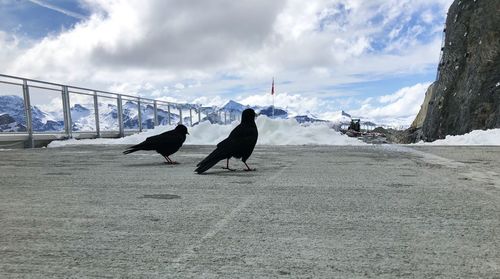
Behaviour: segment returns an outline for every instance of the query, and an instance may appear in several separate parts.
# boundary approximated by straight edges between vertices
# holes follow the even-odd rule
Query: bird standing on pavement
[[[229,168],[229,159],[232,157],[241,158],[247,168],[246,171],[251,171],[256,170],[250,168],[246,162],[252,153],[256,144],[258,137],[258,131],[255,122],[255,111],[252,109],[245,109],[242,113],[241,123],[233,129],[228,137],[219,143],[217,145],[216,149],[197,165],[195,172],[200,174],[211,168],[221,160],[226,159],[226,165],[225,169],[234,170]]]
[[[179,124],[175,129],[153,136],[149,137],[144,141],[136,145],[130,147],[122,153],[127,154],[132,153],[141,150],[154,150],[163,156],[166,160],[165,164],[178,164],[168,157],[178,151],[184,142],[186,138],[186,134],[189,134],[187,129],[185,125]]]

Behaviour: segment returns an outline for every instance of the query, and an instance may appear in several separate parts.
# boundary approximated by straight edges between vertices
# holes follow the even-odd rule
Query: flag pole
[[[272,83],[272,88],[271,93],[273,97],[272,108],[272,118],[274,119],[275,114],[274,105],[275,101],[274,88],[274,78],[273,76]]]
[[[273,93],[273,98],[272,111],[272,115],[273,119],[275,115],[274,105],[274,102],[275,98]]]

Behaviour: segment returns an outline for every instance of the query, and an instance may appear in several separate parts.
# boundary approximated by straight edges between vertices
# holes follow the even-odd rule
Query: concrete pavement
[[[171,157],[182,164],[173,166],[163,165],[161,156],[146,152],[123,155],[124,146],[76,146],[60,148],[13,150],[0,150],[0,278],[84,277],[175,278],[193,277],[212,278],[300,277],[345,278],[390,277],[500,278],[500,147],[322,146],[258,146],[248,162],[257,172],[244,172],[242,163],[232,159],[231,166],[241,169],[233,173],[215,167],[205,175],[194,175],[195,164],[213,149],[209,146],[186,146]]]

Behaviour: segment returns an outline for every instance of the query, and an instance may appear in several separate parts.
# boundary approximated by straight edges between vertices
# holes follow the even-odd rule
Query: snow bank
[[[427,143],[422,141],[416,144],[427,145],[500,145],[500,129],[492,129],[488,130],[475,130],[467,134],[455,136],[448,136],[441,140],[437,140],[433,142]]]
[[[364,143],[354,138],[350,138],[337,132],[324,123],[312,123],[306,126],[298,124],[294,119],[273,119],[263,116],[259,116],[256,121],[259,132],[259,138],[257,144],[262,145],[362,145]],[[185,144],[190,145],[214,145],[226,138],[238,122],[235,122],[230,125],[226,125],[210,124],[207,120],[193,127],[188,127],[190,135],[188,135]],[[151,130],[117,139],[95,139],[55,141],[49,144],[49,147],[56,147],[68,145],[85,144],[93,144],[97,145],[112,144],[137,144],[149,137],[172,129],[176,126],[158,126]]]
[[[364,143],[355,138],[351,138],[332,129],[325,123],[310,123],[307,125],[302,125],[293,119],[271,119],[264,116],[257,117],[256,123],[259,130],[259,137],[258,144],[267,145],[360,145]]]

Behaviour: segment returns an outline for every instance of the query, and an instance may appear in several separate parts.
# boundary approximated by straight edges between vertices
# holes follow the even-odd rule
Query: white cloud
[[[435,18],[433,14],[430,10],[427,10],[421,14],[421,17],[424,22],[429,24],[433,22]]]
[[[158,81],[178,81],[184,78],[209,78],[218,72],[234,72],[250,76],[268,75],[274,72],[303,72],[317,68],[343,69],[341,64],[351,60],[364,62],[373,41],[383,39],[390,25],[403,19],[403,25],[412,14],[433,5],[445,6],[451,1],[442,1],[437,4],[426,1],[331,1],[320,0],[308,1],[231,1],[225,0],[180,2],[159,0],[155,1],[123,0],[106,1],[102,0],[88,0],[84,2],[93,12],[92,16],[71,29],[52,37],[48,37],[29,48],[8,67],[10,71],[24,75],[28,72],[30,76],[55,78],[64,81],[86,80],[90,79],[101,82],[122,80],[135,81],[147,79]],[[393,42],[401,45],[398,49],[412,43],[411,38],[403,42]],[[383,17],[381,24],[369,23],[376,17]],[[399,33],[402,24],[388,32]],[[364,68],[359,66],[352,70],[362,73]],[[409,53],[397,53],[398,57],[408,57]],[[403,70],[406,63],[401,59]]]
[[[377,101],[373,100],[371,102],[363,104],[360,108],[350,111],[351,114],[357,116],[369,119],[379,123],[383,123],[391,120],[398,119],[405,124],[409,125],[413,120],[420,109],[420,107],[423,102],[427,88],[429,87],[430,83],[419,83],[412,86],[403,88],[390,95],[385,95],[378,98]]]
[[[20,46],[19,44],[19,40],[16,36],[12,35],[9,34],[0,30],[0,49],[3,51],[0,51],[0,65],[5,66],[3,65],[8,65],[12,60],[13,57],[16,57],[21,54]],[[5,67],[2,71],[6,70]]]
[[[180,90],[184,89],[186,87],[181,83],[176,83],[174,86],[175,89]]]
[[[163,93],[156,96],[155,95],[155,99],[174,103],[178,103],[182,104],[185,103],[201,105],[208,107],[212,106],[221,107],[225,105],[229,100],[219,96],[205,97],[198,97],[188,96],[174,95],[170,94],[168,95]]]
[[[315,97],[308,97],[298,94],[279,93],[275,95],[275,106],[278,107],[285,108],[293,115],[301,114],[305,114],[310,112],[314,112],[318,110],[321,104],[320,100]],[[245,98],[238,99],[236,100],[244,105],[248,105],[269,106],[273,104],[273,98],[271,94],[259,94],[245,97]]]
[[[328,98],[363,93],[329,88],[350,83],[382,79],[389,76],[435,71],[441,40],[442,21],[452,0],[372,0],[315,0],[307,1],[291,0],[263,1],[245,0],[241,1],[221,0],[210,1],[136,0],[82,0],[83,5],[91,11],[91,16],[70,29],[49,36],[26,47],[9,34],[0,32],[0,62],[7,73],[88,87],[177,101],[189,101],[220,105],[231,99],[258,105],[268,105],[272,103],[267,84],[272,76],[289,83],[276,85],[282,87],[276,97],[276,105],[289,108],[297,113],[334,111],[353,106],[355,100],[347,97],[324,101]],[[384,96],[377,105],[389,105],[410,97],[400,92],[401,96]],[[375,100],[364,104],[365,109],[376,116]],[[229,80],[219,78],[226,75],[237,77]],[[416,18],[422,19],[415,23],[410,22]],[[419,39],[424,34],[427,40]]]
[[[322,113],[319,115],[320,119],[328,120],[336,122],[342,119],[342,111],[331,111],[333,112],[328,112]]]
[[[228,100],[223,98],[219,96],[210,97],[206,97],[202,96],[203,97],[199,97],[192,100],[191,103],[197,104],[201,104],[204,106],[212,106],[221,107],[225,105],[228,101]]]

